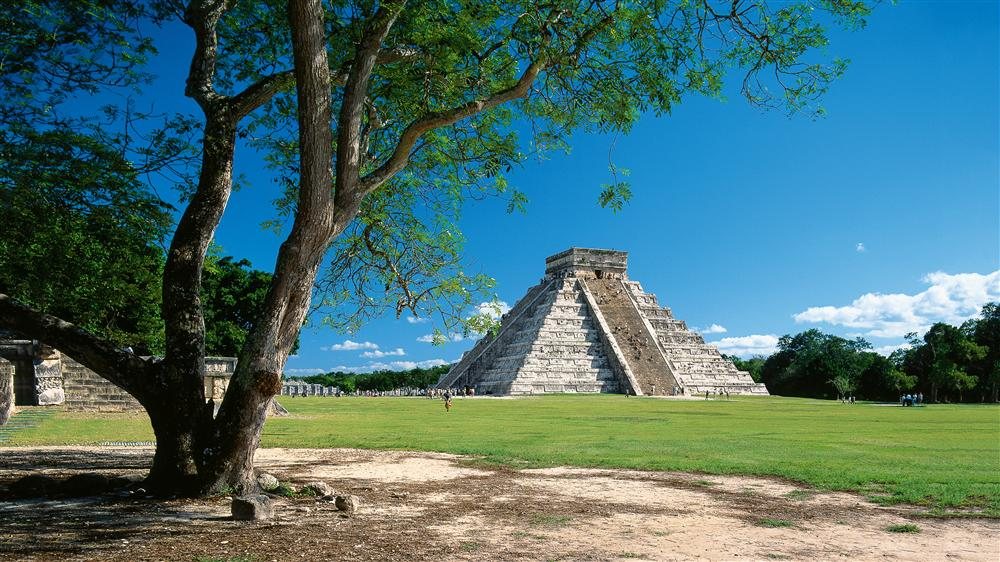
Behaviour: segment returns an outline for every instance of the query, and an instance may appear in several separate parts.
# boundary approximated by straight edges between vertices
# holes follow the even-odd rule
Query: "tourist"
[[[450,412],[452,405],[452,396],[450,390],[446,390],[443,395],[443,400],[444,398],[446,412]]]

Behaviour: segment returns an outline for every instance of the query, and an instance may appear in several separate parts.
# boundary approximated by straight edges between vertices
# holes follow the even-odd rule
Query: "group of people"
[[[906,407],[915,406],[919,406],[923,404],[924,398],[922,393],[917,393],[915,394],[905,394],[901,395],[900,400],[900,405]]]
[[[458,396],[475,396],[475,388],[471,386],[466,386],[461,388],[454,388],[440,389],[431,387],[426,390],[426,394],[427,398],[431,399],[443,397],[446,393],[453,397]]]

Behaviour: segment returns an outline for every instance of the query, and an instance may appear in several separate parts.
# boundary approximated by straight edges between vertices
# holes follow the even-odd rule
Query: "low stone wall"
[[[117,411],[141,409],[139,402],[129,394],[69,357],[62,356],[62,385],[65,395],[65,405],[67,409],[76,410]]]
[[[299,381],[287,381],[282,384],[281,396],[339,396],[341,392],[338,387],[326,386],[319,384],[312,384]]]

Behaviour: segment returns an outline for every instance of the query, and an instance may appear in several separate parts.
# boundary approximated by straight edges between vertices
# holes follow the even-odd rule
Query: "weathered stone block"
[[[280,485],[279,480],[273,475],[266,473],[260,473],[257,477],[258,484],[263,491],[270,492],[277,489]]]
[[[5,425],[15,410],[15,402],[14,383],[13,379],[14,373],[14,369],[12,364],[4,359],[0,359],[0,425]]]
[[[334,489],[325,482],[321,481],[315,481],[307,484],[302,488],[303,492],[320,497],[333,495]]]
[[[338,510],[350,514],[354,514],[360,507],[360,498],[354,495],[343,495],[335,497],[335,505]]]
[[[274,507],[272,501],[268,496],[262,494],[245,497],[234,497],[232,501],[231,510],[233,520],[246,521],[261,521],[273,519],[274,515]]]
[[[64,389],[60,388],[51,388],[42,392],[38,396],[38,405],[42,406],[49,405],[56,405],[64,403],[65,399]]]

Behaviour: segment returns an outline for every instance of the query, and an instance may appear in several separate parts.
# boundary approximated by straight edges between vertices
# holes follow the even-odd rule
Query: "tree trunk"
[[[160,496],[189,496],[197,494],[200,490],[200,481],[195,456],[197,438],[192,421],[197,415],[169,405],[161,408],[147,408],[156,440],[156,448],[152,466],[146,481],[147,489]]]
[[[323,7],[319,0],[292,0],[289,5],[298,105],[300,160],[299,198],[291,233],[279,250],[275,271],[262,314],[248,336],[214,425],[210,446],[205,447],[202,469],[203,492],[210,493],[229,488],[238,494],[253,493],[258,487],[253,470],[253,459],[273,396],[280,392],[282,370],[307,313],[319,265],[333,236],[339,232],[334,225],[334,203],[331,195],[332,175],[331,83],[325,36]],[[338,178],[337,191],[343,191],[342,179]]]
[[[214,445],[207,449],[201,468],[200,492],[204,494],[213,494],[227,491],[239,495],[252,494],[258,490],[258,485],[254,471],[254,454],[259,446],[262,430],[272,403],[272,392],[265,396],[260,394],[233,416],[219,417],[212,440]],[[274,378],[280,386],[280,376]]]

